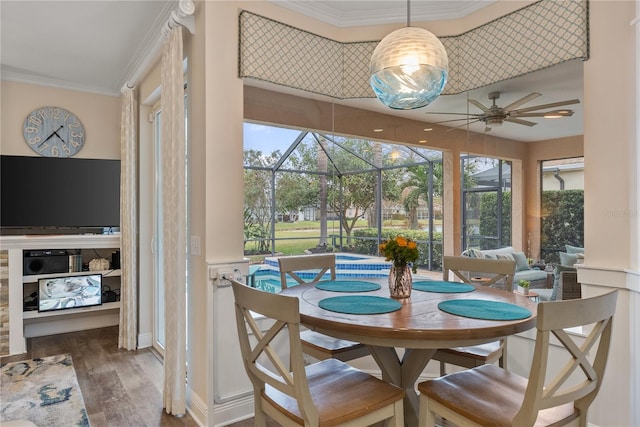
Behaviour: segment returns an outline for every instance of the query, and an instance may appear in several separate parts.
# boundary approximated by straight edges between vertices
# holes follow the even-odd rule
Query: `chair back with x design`
[[[533,425],[539,410],[558,406],[572,402],[581,414],[586,414],[588,408],[595,398],[600,387],[608,357],[612,327],[612,318],[615,313],[617,290],[597,297],[538,304],[537,331],[536,342],[529,381],[522,408],[514,419],[514,425]],[[559,373],[547,380],[552,336],[555,336],[567,353],[567,361]],[[592,329],[581,344],[565,329],[588,325]],[[597,346],[592,362],[588,357],[594,345]],[[576,376],[582,379],[576,383]]]
[[[336,265],[335,254],[316,254],[312,255],[288,256],[278,258],[282,289],[287,288],[287,275],[300,284],[309,283],[315,283],[321,280],[326,272],[330,272],[330,280],[336,280]],[[309,279],[301,278],[298,273],[304,272],[313,274],[313,278]]]

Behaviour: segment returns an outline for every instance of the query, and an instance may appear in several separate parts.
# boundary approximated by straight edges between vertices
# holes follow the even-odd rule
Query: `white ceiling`
[[[114,95],[118,95],[121,88],[148,59],[148,53],[158,42],[162,28],[177,5],[177,1],[113,0],[58,1],[0,0],[0,70],[2,79]],[[498,106],[504,106],[534,91],[543,95],[521,108],[576,98],[582,100],[582,62],[573,61],[532,74],[471,91],[468,96],[489,107],[488,92],[502,91]],[[269,0],[278,4],[337,26],[351,26],[406,22],[407,2],[403,0],[371,1]],[[525,141],[533,141],[582,134],[582,104],[567,107],[576,111],[572,117],[554,120],[544,119],[530,119],[538,123],[535,127],[506,123],[490,132],[494,135]],[[442,96],[428,107],[411,111],[395,111],[384,106],[376,99],[336,101],[340,103],[426,121],[437,121],[455,117],[426,114],[431,111],[446,112],[467,112],[467,94]],[[411,21],[458,19],[492,3],[494,1],[431,0],[412,0],[411,5]],[[263,87],[309,97],[317,97],[308,93],[261,84]],[[484,124],[478,124],[469,128],[478,132],[484,132]],[[469,112],[478,113],[474,106],[470,106]]]
[[[119,95],[122,87],[145,58],[144,54],[159,38],[163,26],[169,18],[171,12],[175,7],[175,1],[133,1],[129,0],[109,1],[62,1],[0,0],[0,23],[1,45],[0,56],[2,79],[54,86],[111,95]]]

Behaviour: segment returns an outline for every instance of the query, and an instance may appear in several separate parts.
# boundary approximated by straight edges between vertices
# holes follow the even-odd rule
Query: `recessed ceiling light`
[[[427,143],[427,140],[420,140],[417,142],[423,144]]]
[[[434,129],[430,128],[424,128],[423,130],[426,132],[432,131]]]
[[[377,128],[379,129],[373,129],[373,132],[380,133],[378,132],[382,132],[385,130],[381,128]]]

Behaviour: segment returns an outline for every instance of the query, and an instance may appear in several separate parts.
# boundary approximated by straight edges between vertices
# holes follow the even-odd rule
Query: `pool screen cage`
[[[383,240],[401,235],[417,241],[420,251],[419,268],[439,271],[442,255],[442,152],[414,146],[402,145],[312,131],[277,127],[244,122],[244,242],[245,256],[252,257],[329,252],[348,252],[378,256],[378,246]]]

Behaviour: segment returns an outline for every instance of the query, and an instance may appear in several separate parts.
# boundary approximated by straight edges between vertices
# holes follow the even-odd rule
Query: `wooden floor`
[[[199,426],[188,413],[180,418],[165,414],[162,403],[163,371],[161,360],[149,349],[128,351],[117,348],[118,336],[118,327],[112,327],[27,339],[27,353],[16,356],[7,356],[0,359],[3,363],[67,353],[71,354],[89,418],[91,427]]]

